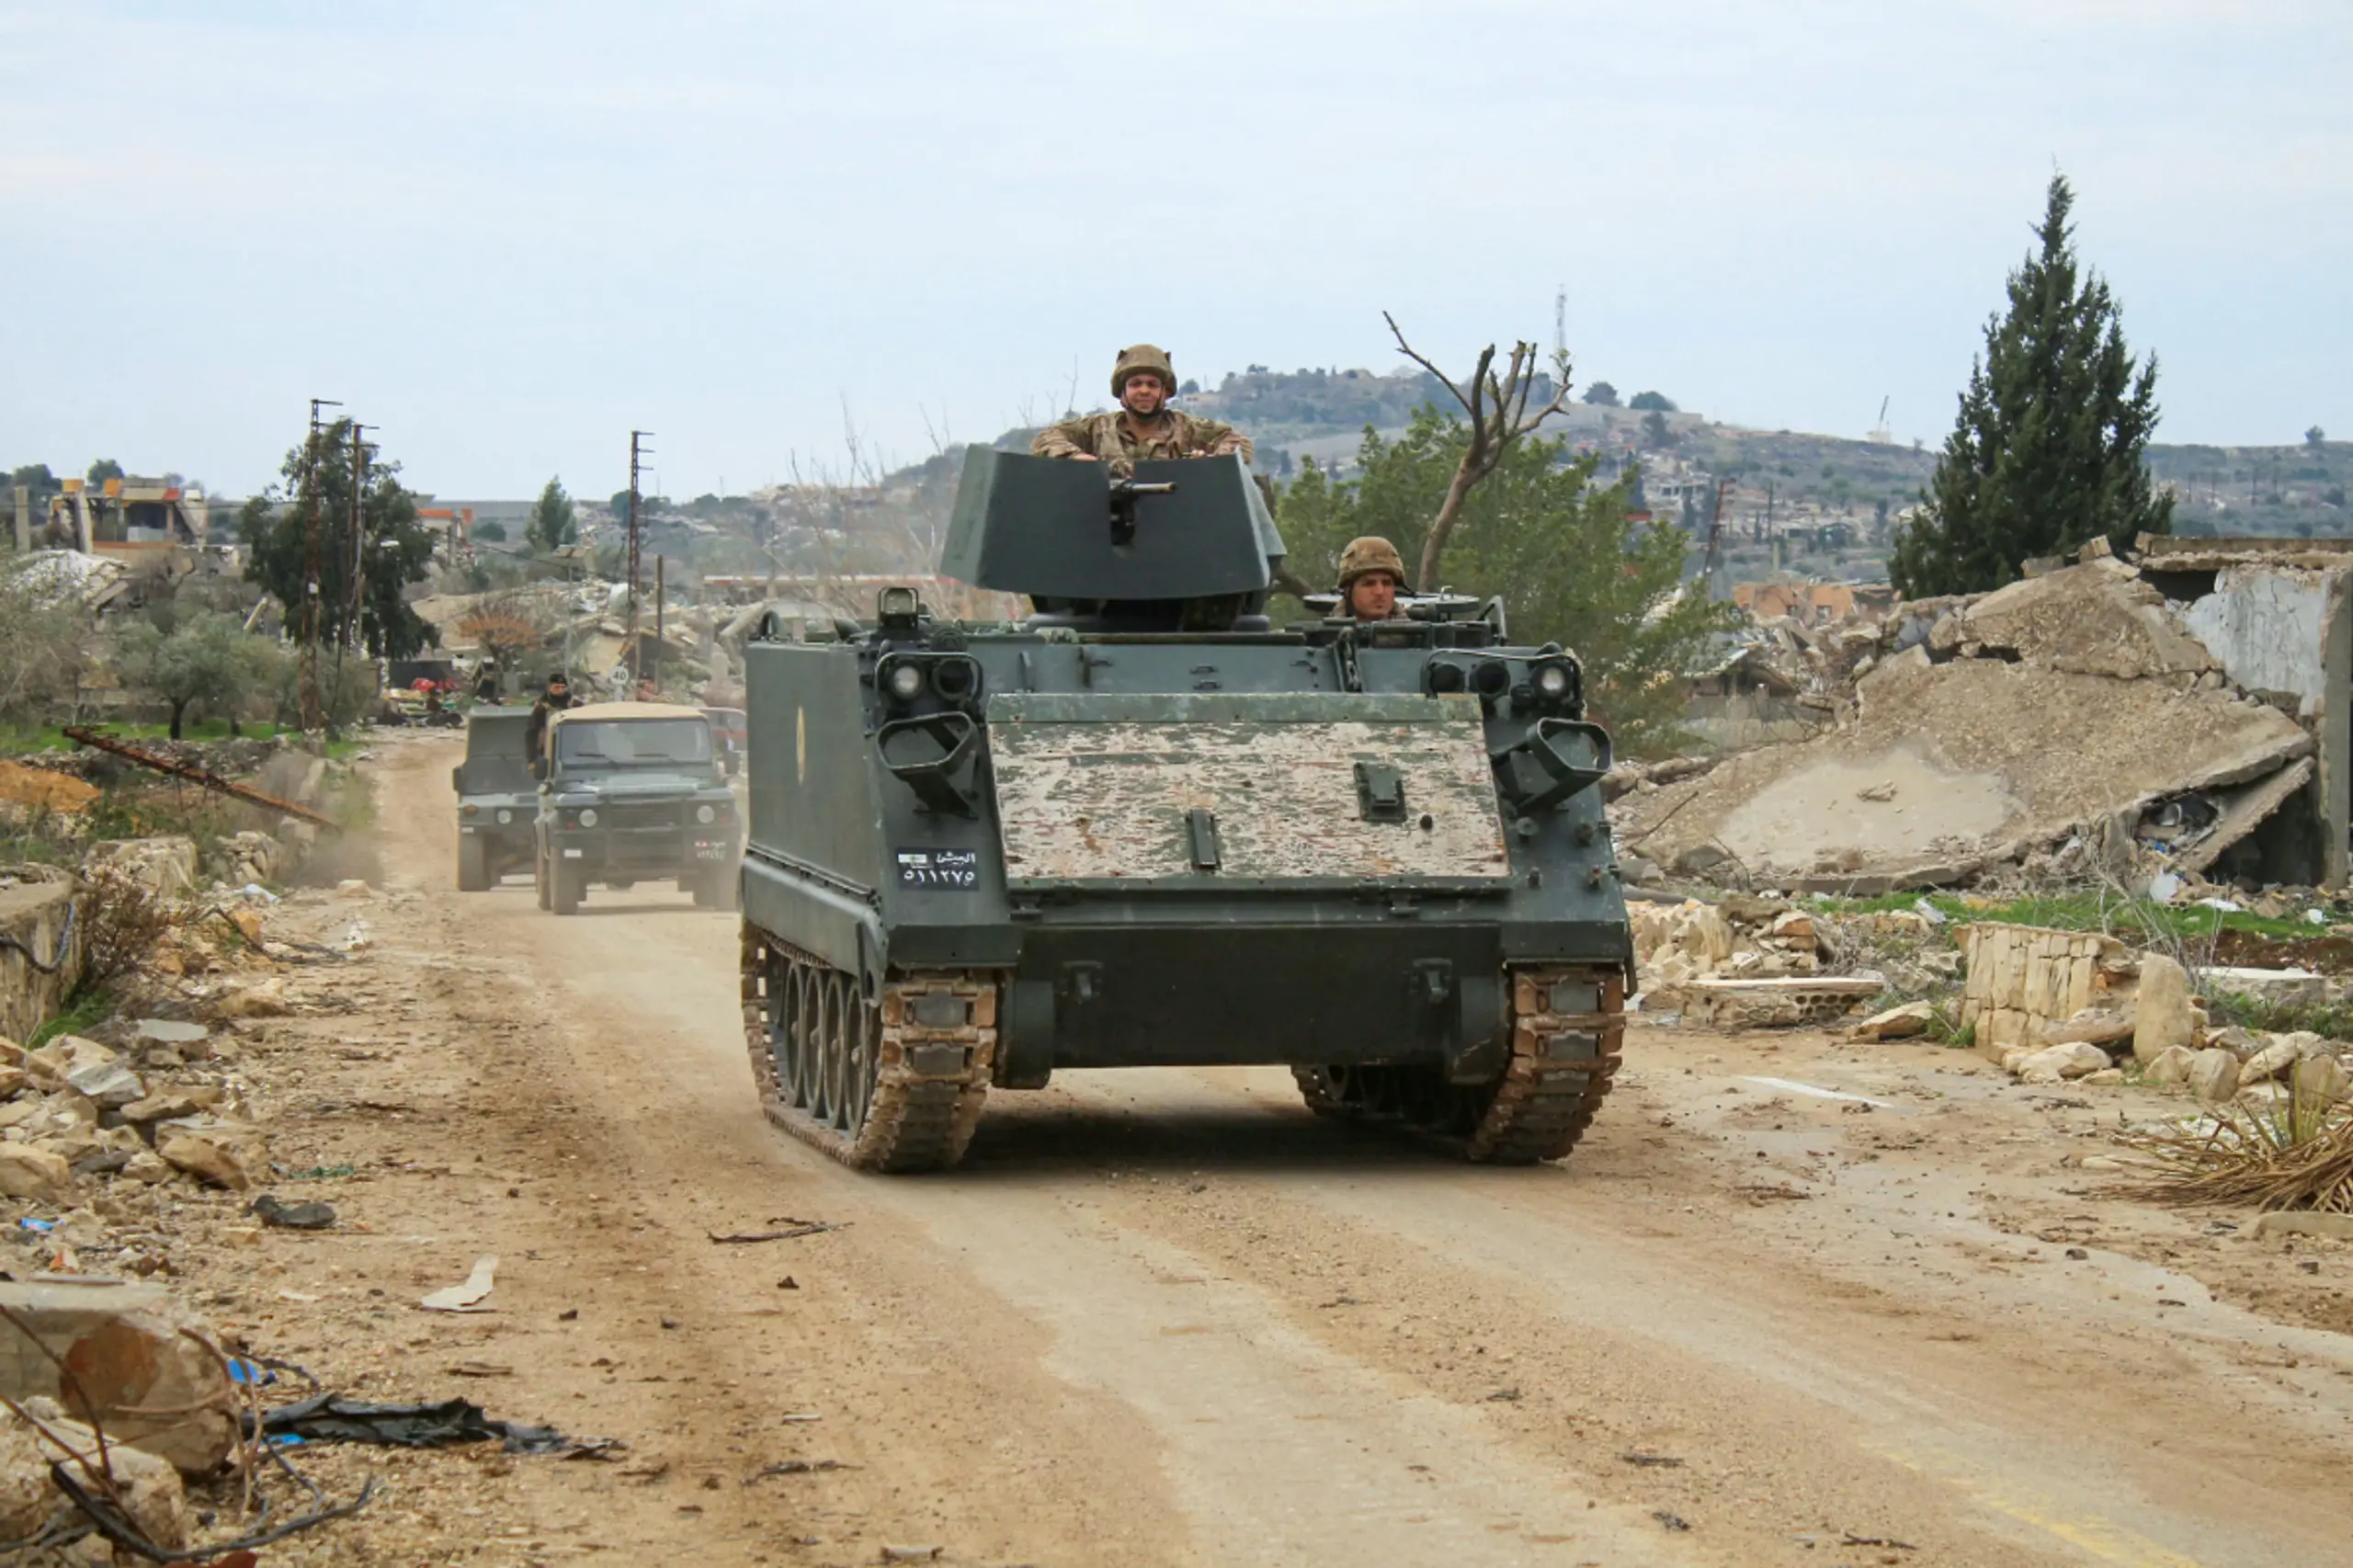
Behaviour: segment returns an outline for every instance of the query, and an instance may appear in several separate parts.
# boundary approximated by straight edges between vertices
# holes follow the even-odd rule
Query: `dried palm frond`
[[[2294,1095],[2269,1110],[2231,1107],[2189,1125],[2127,1133],[2122,1141],[2144,1158],[2137,1180],[2110,1189],[2115,1196],[2143,1198],[2174,1204],[2227,1204],[2266,1210],[2296,1209],[2353,1213],[2353,1104],[2328,1105],[2308,1095]]]

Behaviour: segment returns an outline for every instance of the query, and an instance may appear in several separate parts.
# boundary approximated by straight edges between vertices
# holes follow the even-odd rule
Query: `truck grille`
[[[600,824],[614,829],[631,830],[675,828],[682,824],[682,808],[676,802],[614,804],[599,808]]]

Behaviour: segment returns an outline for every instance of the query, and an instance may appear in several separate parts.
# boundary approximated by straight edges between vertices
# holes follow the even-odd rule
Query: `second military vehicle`
[[[702,907],[733,907],[741,838],[740,822],[710,722],[699,709],[657,703],[611,702],[565,710],[551,715],[546,729],[547,757],[535,821],[535,876],[540,905],[559,915],[574,914],[591,883],[626,890],[639,881],[673,880]]]
[[[534,855],[534,824],[538,810],[537,784],[530,775],[527,747],[529,710],[482,705],[466,716],[466,757],[452,772],[452,784],[459,797],[457,888],[463,892],[487,891],[508,872],[530,868]]]
[[[911,588],[884,589],[873,624],[836,623],[826,642],[785,641],[773,622],[747,647],[751,828],[743,875],[743,1010],[753,1069],[770,1119],[857,1167],[897,1171],[946,1167],[962,1156],[989,1087],[1040,1087],[1057,1069],[1150,1064],[1288,1064],[1317,1112],[1388,1120],[1450,1142],[1475,1160],[1524,1163],[1565,1155],[1597,1109],[1619,1061],[1631,942],[1597,783],[1611,761],[1608,735],[1584,719],[1580,667],[1562,648],[1507,645],[1500,607],[1364,625],[1325,620],[1276,629],[1262,613],[1282,542],[1238,458],[1140,462],[1133,474],[971,449],[941,572],[978,586],[1029,596],[1038,612],[1021,624],[964,625],[932,618]]]

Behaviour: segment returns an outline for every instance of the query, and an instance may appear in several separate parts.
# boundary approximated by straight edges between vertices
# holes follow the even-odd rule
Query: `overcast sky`
[[[1565,286],[1574,370],[1738,423],[1860,435],[1887,395],[1896,435],[1937,443],[2055,164],[2077,185],[2080,246],[2120,297],[2132,346],[2162,354],[2163,440],[2291,442],[2312,423],[2353,437],[2352,7],[2338,0],[1984,0],[1943,4],[1179,0],[1172,5],[605,3],[1,0],[0,462],[180,471],[235,494],[267,481],[315,394],[343,399],[424,489],[448,496],[527,495],[552,473],[596,497],[624,483],[629,429],[653,429],[657,487],[677,498],[843,466],[845,413],[872,449],[904,461],[1078,399],[1099,402],[1117,347],[1154,339],[1191,376],[1265,364],[1392,367],[1381,309],[1449,368],[1495,337],[1551,337],[1555,287]]]

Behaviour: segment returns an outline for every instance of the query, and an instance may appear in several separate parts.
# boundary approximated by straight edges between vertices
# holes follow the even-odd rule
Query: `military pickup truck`
[[[655,703],[609,702],[563,710],[551,717],[546,731],[547,761],[535,819],[535,876],[540,905],[559,915],[574,914],[592,883],[624,891],[639,881],[673,881],[701,907],[733,909],[735,904],[743,837],[742,823],[710,721],[696,708]]]
[[[459,797],[457,888],[463,892],[491,890],[508,872],[527,869],[534,858],[534,823],[539,808],[537,786],[529,770],[527,750],[528,708],[476,707],[466,721],[467,750],[465,760],[452,771],[452,784]]]

